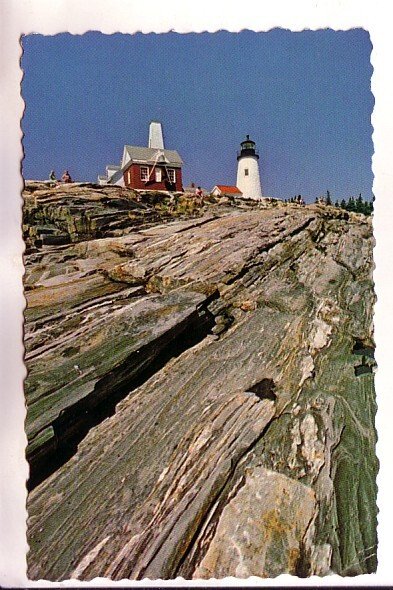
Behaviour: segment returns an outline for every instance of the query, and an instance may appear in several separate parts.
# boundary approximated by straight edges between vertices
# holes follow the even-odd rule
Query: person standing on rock
[[[50,184],[51,183],[56,183],[57,181],[56,175],[54,170],[51,170],[49,177]]]
[[[65,170],[61,178],[62,182],[67,183],[71,183],[72,181],[71,177],[68,171],[69,170]]]
[[[203,191],[199,185],[195,193],[197,198],[196,200],[199,205],[202,205],[203,203]]]

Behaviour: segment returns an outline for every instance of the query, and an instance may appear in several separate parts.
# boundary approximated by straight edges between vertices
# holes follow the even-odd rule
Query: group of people
[[[300,205],[305,205],[305,202],[301,195],[297,195],[297,196],[290,198],[289,200],[285,199],[284,202],[288,203],[296,203]]]
[[[69,170],[65,170],[60,180],[63,183],[71,183],[72,181],[72,179],[68,171]],[[54,170],[50,171],[49,180],[51,183],[55,183],[59,181],[58,180],[57,178]]]

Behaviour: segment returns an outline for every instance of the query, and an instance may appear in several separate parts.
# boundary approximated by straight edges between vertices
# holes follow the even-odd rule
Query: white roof
[[[179,167],[184,163],[177,151],[173,150],[162,149],[132,146],[126,145],[124,148],[129,157],[127,165],[131,162],[146,163],[153,164],[159,162],[159,156],[163,155],[167,164]]]

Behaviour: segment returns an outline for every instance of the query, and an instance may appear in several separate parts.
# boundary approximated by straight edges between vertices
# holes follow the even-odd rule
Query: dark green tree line
[[[366,215],[371,215],[373,211],[373,202],[364,200],[361,194],[356,198],[350,196],[348,200],[342,199],[340,203],[337,199],[334,203],[335,207],[343,209],[347,211],[359,213]],[[327,191],[326,197],[317,199],[317,202],[323,202],[327,205],[333,205],[332,201],[331,196],[329,191]]]

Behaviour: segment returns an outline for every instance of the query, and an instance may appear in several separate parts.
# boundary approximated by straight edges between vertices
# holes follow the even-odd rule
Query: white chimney
[[[149,129],[149,140],[148,147],[156,149],[164,149],[163,132],[161,123],[156,121],[151,121]]]

